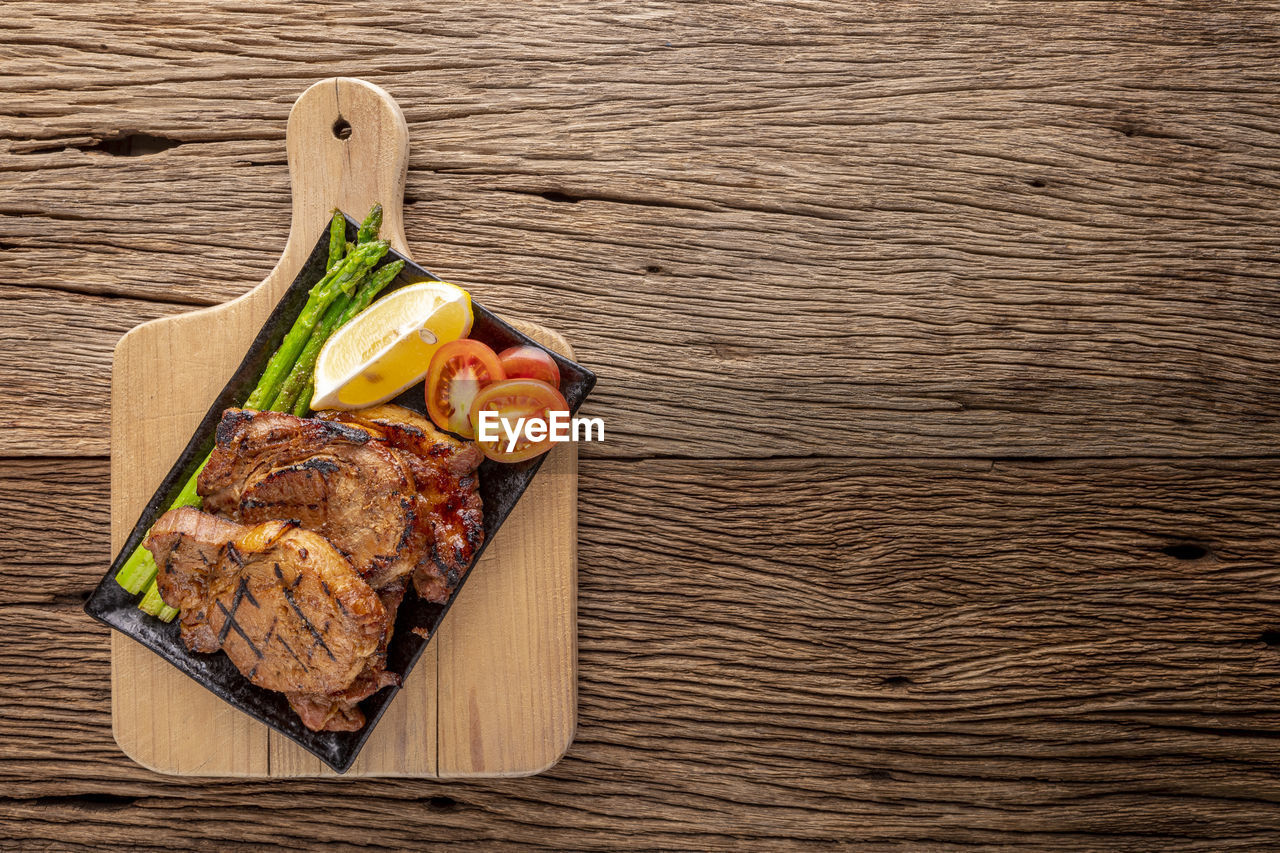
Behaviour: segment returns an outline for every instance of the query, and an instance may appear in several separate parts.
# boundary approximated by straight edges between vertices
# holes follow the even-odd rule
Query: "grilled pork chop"
[[[209,568],[221,561],[223,548],[246,529],[240,525],[187,507],[170,511],[159,519],[143,544],[151,551],[158,567],[157,584],[166,603],[177,607],[173,602],[192,602],[192,607],[181,607],[180,632],[185,645],[193,651],[211,653],[222,648],[216,632],[206,620],[205,607],[208,592]]]
[[[477,469],[483,456],[474,444],[461,441],[439,430],[427,419],[412,410],[396,405],[380,405],[355,411],[325,411],[317,413],[316,417],[357,426],[376,436],[400,453],[410,469],[419,498],[416,514],[430,526],[430,540],[414,568],[413,581],[420,597],[440,604],[446,601],[484,541],[483,507],[478,488]]]
[[[259,687],[294,694],[337,694],[349,689],[369,668],[379,668],[390,628],[387,607],[344,557],[321,536],[288,522],[270,521],[251,528],[218,519],[188,506],[169,511],[157,521],[144,544],[161,567],[156,579],[165,604],[181,609],[183,638],[197,651],[223,650],[242,673]]]
[[[346,689],[331,694],[312,694],[288,693],[285,697],[306,726],[314,730],[343,731],[354,731],[363,727],[366,718],[357,706],[359,702],[386,686],[399,685],[402,679],[396,674],[385,670],[387,649],[393,632],[395,616],[405,592],[404,584],[398,580],[377,592],[388,614],[387,627],[375,652],[367,662],[365,668]]]
[[[445,603],[484,540],[483,513],[476,470],[482,457],[477,448],[445,434],[413,411],[389,404],[355,412],[325,412],[313,420],[276,412],[227,409],[217,429],[215,449],[198,480],[198,491],[211,515],[189,508],[171,511],[157,522],[147,543],[162,566],[160,588],[166,602],[181,609],[183,640],[195,651],[225,650],[240,670],[261,686],[283,692],[306,726],[315,730],[359,730],[366,721],[357,703],[400,678],[385,670],[387,649],[409,572],[421,598]],[[318,575],[319,593],[308,604],[320,608],[307,633],[293,637],[242,622],[249,609],[290,597],[294,589],[313,589],[312,574]],[[344,600],[331,594],[339,577],[345,580],[338,588],[367,590],[381,606],[379,620],[354,619]],[[264,653],[264,642],[275,655],[305,649],[292,669]],[[260,566],[270,561],[276,582],[260,591]],[[327,655],[332,645],[352,653],[326,662],[316,657],[318,648]],[[325,596],[334,601],[345,621],[337,619]],[[374,612],[365,595],[360,614]]]
[[[291,520],[326,537],[376,590],[412,571],[429,545],[430,527],[418,514],[419,502],[414,476],[406,459],[368,430],[341,422],[301,418],[286,413],[227,409],[217,429],[215,448],[197,483],[206,510],[249,525],[269,520]]]

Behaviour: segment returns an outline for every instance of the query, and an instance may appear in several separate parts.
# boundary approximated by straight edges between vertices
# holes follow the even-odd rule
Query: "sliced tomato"
[[[508,348],[498,355],[508,379],[521,378],[538,379],[558,389],[560,384],[560,373],[557,363],[546,351],[534,346],[523,345]]]
[[[482,413],[488,411],[496,413],[500,421],[496,429],[497,440],[476,440],[485,456],[496,461],[509,463],[527,460],[546,452],[552,445],[550,430],[551,412],[567,412],[568,407],[564,398],[556,388],[539,379],[518,378],[497,382],[484,388],[476,397],[470,412],[470,421],[479,428]],[[530,418],[541,422],[543,436],[530,438],[528,430]],[[518,433],[515,443],[511,445],[511,435]]]
[[[506,378],[497,354],[482,342],[464,338],[447,343],[439,348],[432,357],[425,382],[425,397],[429,415],[437,426],[469,439],[475,438],[475,429],[470,419],[473,404],[481,390]]]

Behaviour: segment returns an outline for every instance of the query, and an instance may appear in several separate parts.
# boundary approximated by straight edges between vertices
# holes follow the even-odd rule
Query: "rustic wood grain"
[[[0,461],[0,507],[30,520],[13,537],[19,552],[37,548],[55,520],[84,530],[44,566],[5,557],[0,660],[0,817],[54,847],[111,839],[124,847],[218,849],[238,840],[264,850],[331,843],[419,849],[423,837],[479,849],[513,846],[553,849],[794,849],[861,839],[872,849],[1009,845],[1037,849],[1259,849],[1280,830],[1280,714],[1274,706],[1280,675],[1275,563],[1278,461],[944,462],[759,461],[727,473],[719,463],[582,460],[579,728],[569,755],[546,775],[520,781],[202,783],[156,776],[128,762],[113,746],[109,724],[104,634],[77,612],[75,596],[91,587],[107,547],[105,507],[85,498],[106,485],[106,461]],[[635,494],[653,501],[651,515],[636,519]],[[45,482],[62,486],[48,501],[30,497]]]
[[[188,848],[476,849],[1273,850],[1279,847],[1277,516],[1276,204],[1280,7],[1273,3],[567,2],[553,4],[192,2],[153,4],[6,2],[0,43],[0,379],[24,404],[0,416],[0,622],[0,849]],[[111,742],[104,638],[77,611],[106,554],[106,376],[114,340],[135,323],[239,296],[271,268],[289,228],[283,118],[306,84],[341,73],[383,85],[405,106],[412,140],[405,232],[416,257],[504,313],[535,317],[564,333],[602,378],[590,409],[608,420],[609,442],[582,448],[580,727],[573,749],[550,773],[521,781],[205,783],[160,778],[125,761]],[[72,379],[72,397],[49,390],[59,377]]]
[[[377,16],[335,8],[217,3],[170,7],[157,19],[125,12],[125,4],[17,3],[2,23],[10,76],[0,81],[0,281],[68,294],[110,293],[209,305],[243,292],[270,267],[287,229],[287,179],[281,141],[288,104],[306,83],[330,74],[358,74],[386,87],[406,108],[413,141],[406,236],[420,259],[506,313],[536,317],[564,333],[603,377],[593,406],[612,421],[608,455],[980,455],[1267,454],[1280,436],[1277,396],[1274,193],[1270,170],[1280,118],[1269,34],[1280,24],[1276,10],[1055,5],[893,6],[874,4],[561,4],[525,18],[495,4],[385,3]],[[35,427],[0,433],[7,452],[89,452],[96,430],[53,449]],[[80,397],[79,424],[104,425],[105,372]],[[8,386],[31,387],[18,366],[41,356],[34,341],[0,375]],[[108,320],[102,338],[156,309]],[[671,386],[700,388],[694,402],[672,396]]]

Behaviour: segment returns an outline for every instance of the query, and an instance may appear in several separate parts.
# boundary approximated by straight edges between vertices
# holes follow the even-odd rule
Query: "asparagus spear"
[[[257,386],[245,404],[245,408],[262,409],[274,400],[298,356],[306,344],[313,330],[333,301],[342,293],[351,293],[357,280],[384,255],[390,246],[386,241],[377,241],[358,246],[333,272],[328,274],[313,288],[298,318],[269,362]]]
[[[329,307],[321,321],[315,328],[281,388],[271,403],[270,408],[302,415],[307,413],[314,388],[313,371],[318,353],[334,330],[346,320],[339,320],[352,299],[348,294],[343,294]],[[346,254],[351,254],[357,245],[376,239],[382,222],[382,207],[375,203],[358,230],[357,244],[346,242]],[[337,224],[340,214],[335,210],[330,239],[330,270],[333,266],[334,246],[340,238]],[[345,234],[345,220],[342,233]]]
[[[355,294],[348,305],[339,317],[336,328],[341,327],[370,305],[380,292],[398,276],[405,266],[404,261],[398,260],[385,265],[374,272],[363,286]]]
[[[271,408],[305,415],[309,409],[311,394],[314,389],[314,370],[320,351],[333,333],[370,304],[375,297],[400,273],[404,265],[404,261],[395,261],[375,271],[351,297],[341,297],[331,305],[320,324],[316,327]]]
[[[170,621],[178,614],[179,610],[165,604],[154,578],[138,605],[139,609],[166,622]]]
[[[271,408],[282,411],[293,411],[303,389],[311,378],[319,351],[338,325],[338,319],[350,303],[353,297],[343,293],[329,307],[321,321],[316,326],[272,404]]]
[[[335,208],[330,225],[330,236],[328,260],[326,266],[326,271],[331,271],[343,259],[348,244],[345,239],[346,227],[345,217]]]
[[[378,271],[357,294],[352,303],[343,314],[338,324],[339,328],[370,304],[380,291],[395,278],[403,267],[403,261],[397,261]],[[293,408],[293,414],[304,417],[311,412],[310,404],[314,394],[314,371],[300,392]],[[384,278],[378,276],[385,273]]]
[[[311,412],[310,404],[313,397],[315,388],[314,381],[314,376],[308,380],[301,390],[295,403],[292,412],[295,416],[304,417]]]
[[[358,230],[357,245],[374,240],[378,235],[383,218],[383,210],[380,204],[375,203]]]

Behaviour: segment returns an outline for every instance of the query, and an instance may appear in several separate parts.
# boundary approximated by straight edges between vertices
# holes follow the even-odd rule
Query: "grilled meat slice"
[[[163,568],[157,578],[164,602],[182,610],[184,618],[202,624],[193,631],[202,642],[211,637],[246,677],[260,687],[283,692],[326,694],[347,690],[373,660],[388,629],[388,614],[381,600],[349,563],[320,535],[277,520],[250,528],[234,525],[189,507],[169,511],[157,521],[145,544]]]
[[[462,441],[438,429],[429,419],[410,409],[394,404],[381,404],[353,411],[329,410],[317,412],[316,418],[339,423],[353,424],[362,428],[376,430],[382,439],[396,447],[424,458],[436,461],[446,470],[459,477],[474,472],[483,458],[479,449],[474,443]]]
[[[347,423],[303,418],[283,413],[228,409],[219,424],[214,452],[198,480],[198,491],[205,499],[205,509],[247,524],[271,520],[291,520],[326,537],[362,574],[375,590],[412,571],[425,547],[425,522],[419,519],[419,499],[412,472],[406,460],[368,430]]]
[[[397,674],[385,670],[387,649],[394,631],[395,617],[405,592],[404,582],[395,581],[377,592],[388,615],[387,625],[377,649],[367,662],[365,668],[345,690],[325,695],[291,693],[286,695],[291,706],[307,726],[313,730],[354,731],[364,727],[365,717],[358,707],[359,702],[386,686],[398,686],[402,681]]]
[[[351,412],[331,411],[317,413],[317,417],[360,427],[379,437],[402,454],[410,469],[419,498],[417,514],[429,527],[429,539],[414,570],[413,578],[418,594],[428,601],[443,603],[447,600],[484,541],[483,505],[478,489],[477,469],[482,459],[480,451],[473,443],[461,441],[437,429],[432,422],[412,410],[396,405],[380,405]]]
[[[242,526],[199,511],[191,507],[183,507],[168,512],[157,521],[144,544],[152,553],[158,567],[157,584],[166,603],[181,608],[180,632],[185,645],[191,650],[204,653],[217,652],[221,647],[216,632],[210,627],[205,615],[209,570],[221,560],[223,547],[246,529]]]

